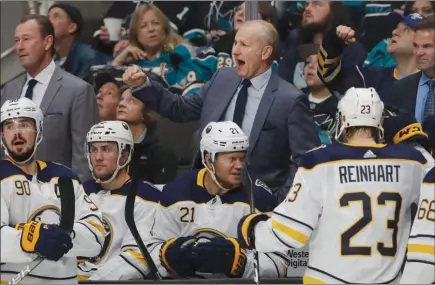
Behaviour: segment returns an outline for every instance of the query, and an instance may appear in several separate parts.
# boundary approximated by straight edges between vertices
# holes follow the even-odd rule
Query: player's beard
[[[35,147],[35,145],[34,144],[31,148],[24,152],[19,154],[11,150],[7,147],[7,150],[10,157],[16,162],[20,163],[25,161],[29,159],[32,155],[34,151]]]

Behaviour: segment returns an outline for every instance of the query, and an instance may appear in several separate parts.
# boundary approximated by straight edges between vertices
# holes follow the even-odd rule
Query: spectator
[[[7,83],[2,90],[1,95],[2,104],[7,100],[25,97],[33,100],[41,109],[44,114],[44,128],[43,133],[44,139],[38,147],[36,154],[37,159],[44,160],[49,160],[66,165],[78,174],[82,182],[91,178],[84,151],[84,144],[87,130],[98,121],[98,110],[94,91],[91,85],[56,66],[53,60],[54,50],[54,29],[47,16],[37,15],[25,15],[15,29],[15,50],[19,57],[20,64],[28,72]]]
[[[414,28],[415,34],[413,43],[414,47],[414,55],[416,56],[417,66],[421,71],[396,82],[393,86],[392,95],[392,103],[398,108],[405,110],[409,113],[415,115],[418,122],[425,126],[425,120],[435,116],[435,28],[435,16],[429,16],[424,19]],[[430,133],[432,131],[426,130]],[[435,120],[430,121],[435,122]]]
[[[162,11],[152,4],[144,4],[139,6],[132,15],[129,32],[129,45],[117,55],[112,63],[115,66],[120,66],[126,63],[136,62],[140,60],[146,60],[148,61],[156,59],[161,52],[168,52],[173,51],[174,48],[184,40],[171,28],[169,20],[162,12]]]
[[[365,1],[364,10],[364,16],[362,20],[361,34],[360,41],[364,46],[366,50],[372,50],[374,46],[382,40],[389,37],[394,29],[396,28],[397,24],[389,18],[390,13],[395,12],[403,15],[405,5],[405,1],[388,1],[382,0],[380,1]],[[358,39],[358,34],[356,38]]]
[[[80,78],[85,78],[88,74],[92,65],[99,63],[96,52],[88,45],[83,43],[77,42],[77,38],[83,27],[83,19],[79,10],[71,5],[60,3],[51,6],[48,12],[48,16],[54,28],[55,34],[55,48],[57,52],[55,62],[64,70]]]
[[[431,1],[408,1],[405,5],[404,16],[405,14],[405,16],[410,14],[417,13],[425,17],[431,16],[435,14],[435,2]]]
[[[307,87],[303,77],[303,71],[304,61],[299,57],[298,50],[298,46],[302,44],[306,44],[310,43],[321,44],[324,34],[331,28],[340,25],[349,25],[350,21],[347,17],[347,11],[345,7],[341,2],[335,1],[307,1],[302,17],[301,28],[293,29],[287,39],[284,45],[283,56],[279,65],[279,73],[282,78],[291,83],[295,84],[296,87],[301,89]],[[361,44],[357,44],[349,46],[344,50],[342,58],[345,64],[354,65],[362,65],[366,56],[366,52]]]
[[[100,118],[101,121],[105,121],[116,120],[116,115],[119,102],[120,102],[122,81],[119,81],[113,77],[110,73],[103,72],[98,74],[95,78],[95,88]]]
[[[395,57],[397,64],[397,68],[384,68],[373,66],[362,67],[345,65],[341,63],[340,58],[347,44],[353,44],[355,41],[355,32],[352,28],[344,26],[333,28],[327,33],[322,43],[322,47],[319,54],[320,72],[323,80],[330,90],[343,94],[351,87],[374,87],[380,95],[383,101],[389,105],[392,99],[390,95],[393,82],[410,74],[417,72],[415,55],[413,53],[412,41],[414,37],[414,31],[411,29],[416,26],[423,18],[418,14],[414,14],[404,17],[394,13],[393,15],[402,19],[393,33],[393,40],[387,50]],[[391,96],[396,96],[392,93]]]
[[[367,65],[385,67],[396,67],[396,61],[390,54],[387,50],[388,47],[391,42],[391,35],[387,36],[389,37],[376,44],[371,50],[366,59],[365,64]],[[405,6],[404,12],[402,11],[403,15],[406,16],[416,13],[426,17],[434,14],[435,6],[435,2],[427,1],[408,1]],[[396,28],[398,23],[404,19],[400,17],[389,17],[388,22],[394,24],[394,29]]]
[[[189,74],[192,69],[192,64],[191,57],[193,54],[193,49],[171,27],[168,18],[157,7],[152,4],[143,4],[136,9],[132,16],[129,34],[129,45],[120,52],[115,58],[112,63],[113,66],[120,66],[134,63],[145,69],[152,71],[165,79],[170,86],[177,85],[183,86],[187,84]],[[190,76],[191,78],[189,82],[194,81],[194,76]]]
[[[207,17],[212,17],[210,22],[214,24],[216,18],[208,15],[218,9],[213,9],[215,6],[214,2],[222,2],[223,5],[215,5],[219,8],[218,14],[231,14],[231,10],[236,2],[230,1],[155,1],[149,1],[159,8],[170,21],[170,25],[177,33],[182,34],[190,30],[207,29],[205,22],[209,22]],[[121,40],[117,42],[110,41],[107,28],[104,26],[94,33],[94,47],[111,58],[112,54],[116,54],[119,49],[125,47],[128,43],[127,37],[128,37],[130,22],[134,10],[147,1],[113,1],[113,3],[103,18],[114,18],[123,20],[121,32]]]
[[[304,74],[304,78],[307,83],[307,88],[303,91],[307,94],[310,108],[314,114],[314,120],[317,125],[320,139],[323,144],[331,144],[331,138],[335,138],[335,132],[336,124],[335,115],[337,111],[338,100],[339,96],[333,95],[318,76],[317,71],[318,67],[317,56],[319,45],[313,44],[300,45],[300,57],[305,60]]]
[[[279,200],[283,200],[292,183],[295,164],[307,151],[320,144],[312,115],[308,107],[308,99],[292,85],[282,80],[271,68],[273,55],[278,51],[277,47],[279,39],[276,31],[270,23],[260,20],[246,22],[236,35],[235,42],[232,52],[238,68],[221,68],[208,83],[192,96],[182,97],[172,94],[150,79],[136,66],[128,68],[123,77],[125,83],[133,87],[133,95],[141,100],[148,107],[156,111],[161,115],[175,122],[200,121],[199,129],[203,129],[209,122],[226,120],[235,121],[250,138],[250,149],[248,153],[252,175],[256,176],[272,188]]]
[[[140,100],[132,96],[130,89],[126,86],[121,88],[122,95],[117,110],[117,119],[125,122],[130,126],[135,144],[130,169],[130,175],[133,176],[136,169],[145,170],[140,173],[141,178],[154,184],[165,184],[171,181],[175,178],[178,164],[178,160],[175,154],[170,150],[161,145],[157,136],[157,127],[156,114],[145,106]]]

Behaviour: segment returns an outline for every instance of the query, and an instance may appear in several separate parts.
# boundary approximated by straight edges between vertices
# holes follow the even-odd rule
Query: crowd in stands
[[[308,151],[323,144],[334,143],[338,125],[337,112],[338,102],[350,87],[374,87],[385,105],[387,116],[407,116],[426,133],[418,139],[435,158],[435,1],[258,1],[259,21],[246,21],[246,2],[239,1],[114,1],[88,42],[78,42],[79,34],[87,27],[80,11],[72,5],[59,2],[50,7],[47,15],[25,15],[15,29],[15,48],[21,64],[27,72],[5,84],[1,91],[1,103],[24,96],[34,101],[44,113],[43,139],[36,151],[36,158],[61,163],[75,171],[82,182],[92,180],[85,149],[86,134],[97,122],[118,120],[126,123],[132,134],[134,149],[128,171],[130,176],[140,175],[142,179],[156,185],[167,184],[191,169],[200,169],[212,165],[199,150],[200,135],[210,122],[233,121],[249,139],[248,162],[251,174],[263,182],[279,203],[284,200],[291,186],[298,163]],[[394,132],[386,140],[393,143],[401,142]]]

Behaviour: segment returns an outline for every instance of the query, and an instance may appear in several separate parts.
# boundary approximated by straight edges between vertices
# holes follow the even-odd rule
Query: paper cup
[[[122,19],[112,18],[105,18],[104,21],[104,25],[107,29],[109,33],[110,39],[110,41],[120,41],[122,23]]]

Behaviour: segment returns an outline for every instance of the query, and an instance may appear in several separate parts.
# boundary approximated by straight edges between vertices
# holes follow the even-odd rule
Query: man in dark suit
[[[1,104],[8,100],[17,99],[21,97],[26,97],[34,101],[41,109],[44,114],[43,140],[38,147],[36,154],[37,159],[54,161],[72,168],[83,182],[91,179],[89,168],[86,158],[84,147],[86,134],[90,127],[99,121],[98,110],[95,94],[91,85],[56,66],[53,60],[54,50],[54,28],[46,16],[29,14],[23,17],[17,27],[15,33],[15,47],[21,64],[27,72],[7,83],[1,91]]]
[[[250,172],[268,185],[276,194],[280,200],[284,199],[292,183],[296,163],[307,151],[320,144],[312,114],[308,106],[307,97],[292,85],[279,77],[271,68],[274,57],[278,52],[278,35],[275,29],[270,23],[260,20],[246,22],[239,30],[235,38],[232,53],[238,68],[222,68],[213,77],[198,93],[187,97],[181,97],[171,93],[149,78],[137,66],[129,67],[123,75],[124,82],[133,87],[132,93],[150,108],[154,109],[164,117],[177,122],[200,121],[199,129],[203,129],[210,121],[223,121],[230,120],[236,122],[250,138],[250,148],[248,152],[248,156],[250,163]]]
[[[435,116],[435,40],[435,16],[429,16],[421,21],[415,28],[414,45],[414,52],[417,62],[417,66],[421,71],[398,81],[394,83],[391,98],[393,105],[410,113],[415,115],[417,121],[424,124],[425,119],[429,117]]]

